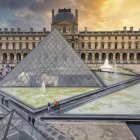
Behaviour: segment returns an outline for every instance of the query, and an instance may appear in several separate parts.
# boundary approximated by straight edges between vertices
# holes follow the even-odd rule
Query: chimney
[[[126,31],[127,27],[125,25],[123,28],[123,31]]]
[[[20,28],[17,28],[17,31],[20,32],[21,31]]]
[[[43,32],[46,32],[46,28],[43,28]]]
[[[130,29],[130,31],[133,31],[133,26],[131,26]]]
[[[15,31],[14,30],[14,28],[11,28],[11,32]]]
[[[7,31],[9,30],[6,28],[4,28],[5,33]]]
[[[52,13],[52,20],[53,20],[55,12],[53,8]]]
[[[85,33],[87,33],[87,27],[85,27]]]
[[[76,9],[75,12],[76,22],[78,22],[78,9]]]
[[[30,31],[31,32],[33,32],[33,28],[31,26]]]

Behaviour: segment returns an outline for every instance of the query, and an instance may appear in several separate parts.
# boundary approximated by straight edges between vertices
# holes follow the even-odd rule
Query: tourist
[[[57,101],[54,101],[54,108],[56,111],[57,107]]]
[[[49,101],[48,106],[48,111],[51,110],[51,105]]]
[[[56,104],[58,111],[60,107],[59,101],[57,101],[57,106]]]
[[[9,101],[8,97],[6,97],[5,100],[5,106],[8,107],[9,107],[8,103]]]
[[[1,100],[2,106],[4,103],[4,97],[2,97]]]
[[[28,118],[29,124],[31,121],[31,116],[29,114]]]
[[[32,118],[32,123],[33,127],[35,123],[35,118],[33,116]]]

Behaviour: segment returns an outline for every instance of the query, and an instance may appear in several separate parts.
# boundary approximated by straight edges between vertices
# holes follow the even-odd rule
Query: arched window
[[[109,61],[113,61],[113,53],[109,53]]]
[[[88,61],[92,61],[92,53],[89,53],[88,56]]]
[[[85,53],[81,53],[81,58],[84,62],[85,60]]]
[[[115,58],[116,58],[116,62],[120,62],[120,54],[118,53],[116,53]]]
[[[105,61],[106,57],[106,54],[104,53],[102,53],[102,61]]]
[[[123,53],[123,61],[125,61],[126,63],[127,59],[127,53]]]
[[[24,59],[27,55],[27,53],[24,53],[23,55]]]
[[[95,53],[95,61],[99,61],[99,53]]]
[[[134,53],[130,53],[130,61],[134,61]]]
[[[137,61],[140,62],[140,53],[137,53]]]
[[[21,54],[19,53],[17,53],[16,58],[17,56],[17,61],[21,61]]]
[[[10,63],[13,63],[14,59],[14,54],[12,53],[10,53]]]
[[[3,62],[6,63],[7,63],[7,54],[5,52],[3,55]]]

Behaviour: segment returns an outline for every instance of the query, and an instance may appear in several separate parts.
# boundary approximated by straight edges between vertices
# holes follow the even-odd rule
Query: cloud
[[[83,30],[85,26],[87,26],[89,30],[117,30],[123,27],[124,26],[134,26],[139,29],[140,18],[139,14],[140,12],[140,8],[139,10],[140,5],[139,0],[86,0],[0,0],[0,13],[3,10],[9,10],[10,12],[15,14],[9,16],[7,13],[7,15],[2,12],[4,14],[0,14],[0,18],[5,19],[6,17],[7,21],[12,23],[7,23],[10,25],[15,24],[14,22],[16,22],[17,27],[19,25],[23,25],[23,27],[28,26],[33,26],[37,27],[37,25],[34,25],[35,22],[39,24],[38,28],[43,25],[48,24],[46,26],[50,28],[51,20],[51,10],[55,8],[55,14],[59,8],[72,8],[73,13],[75,8],[79,10],[79,30]],[[23,18],[26,22],[23,22],[22,19]],[[38,18],[35,17],[38,16]]]
[[[21,11],[17,11],[15,15],[17,17],[23,18],[28,17],[33,15],[33,12],[31,10],[27,10],[27,8],[25,11],[25,9]]]

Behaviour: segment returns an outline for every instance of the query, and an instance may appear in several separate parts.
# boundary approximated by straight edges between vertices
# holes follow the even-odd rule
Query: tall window
[[[111,43],[108,43],[108,49],[112,48],[111,47]]]
[[[13,45],[13,49],[15,49],[15,43],[11,44]]]
[[[84,49],[85,43],[82,43],[82,49]]]
[[[102,36],[102,41],[104,38],[104,36]]]
[[[117,36],[115,36],[116,41],[117,40]]]
[[[88,49],[91,49],[91,43],[88,43]]]
[[[30,44],[26,43],[26,49],[29,49],[29,45]]]
[[[63,33],[66,33],[66,27],[63,27]]]
[[[136,43],[135,46],[136,49],[138,49],[138,43]]]
[[[118,45],[119,44],[115,43],[115,49],[117,49]]]
[[[122,43],[122,49],[124,49],[124,43]]]
[[[22,49],[22,43],[20,41],[19,45],[19,49]]]
[[[129,47],[127,48],[131,49],[131,43],[128,44]]]
[[[32,45],[34,49],[35,47],[35,43],[33,41]]]
[[[104,43],[102,43],[101,46],[102,49],[104,49]]]
[[[72,44],[72,48],[74,49],[74,45],[75,46],[73,42]]]
[[[9,45],[8,41],[7,43],[6,41],[6,49],[8,49]]]
[[[2,49],[2,42],[0,42],[0,49]]]
[[[95,49],[97,49],[97,43],[95,43]]]

